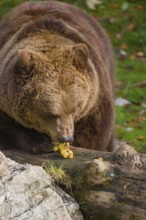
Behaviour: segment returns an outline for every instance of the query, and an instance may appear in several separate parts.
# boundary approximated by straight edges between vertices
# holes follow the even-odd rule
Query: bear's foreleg
[[[114,149],[114,125],[113,127],[114,121],[114,108],[112,102],[108,102],[101,103],[101,106],[91,115],[85,118],[78,122],[75,126],[75,133],[74,138],[75,136],[74,146],[80,147],[97,150],[104,151],[113,151]]]

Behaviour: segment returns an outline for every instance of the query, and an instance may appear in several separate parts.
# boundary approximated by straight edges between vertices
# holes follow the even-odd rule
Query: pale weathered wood
[[[54,182],[50,175],[49,175],[39,166],[33,166],[29,164],[21,164],[17,163],[6,157],[0,152],[0,220],[11,220],[9,219],[18,220],[22,220],[26,219],[33,220],[84,220],[79,210],[79,206],[73,198],[62,190],[58,186],[54,186]]]
[[[63,166],[63,169],[72,177],[72,187],[73,195],[81,206],[82,211],[85,220],[103,220],[140,220],[145,219],[146,213],[146,155],[140,155],[132,148],[128,145],[124,144],[114,154],[105,152],[100,152],[77,148],[72,148],[74,152],[74,159],[64,159],[57,153],[51,152],[48,154],[34,155],[20,152],[22,151],[14,150],[4,151],[4,154],[9,157],[20,163],[24,163],[26,162],[31,164],[40,165],[49,160],[55,164]]]

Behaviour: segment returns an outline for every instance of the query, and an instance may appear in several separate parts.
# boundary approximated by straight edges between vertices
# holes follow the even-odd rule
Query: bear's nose
[[[59,142],[67,142],[72,143],[74,140],[75,139],[71,136],[63,136],[59,138]]]

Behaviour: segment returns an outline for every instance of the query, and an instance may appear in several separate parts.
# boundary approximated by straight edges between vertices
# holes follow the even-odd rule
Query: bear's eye
[[[51,118],[49,117],[53,118],[57,118],[59,116],[54,114],[49,114],[48,117]]]
[[[43,113],[41,114],[44,119],[46,120],[57,119],[59,116],[57,114],[47,113]]]
[[[24,80],[26,83],[27,80],[31,80],[32,76],[33,78],[34,73],[33,69],[29,70],[25,70],[21,69],[20,71],[20,68],[17,72],[16,77],[18,80]]]
[[[34,65],[27,66],[23,66],[19,64],[20,65],[16,64],[16,71],[18,75],[21,75],[32,76],[34,71]]]
[[[44,54],[47,52],[44,50],[40,51]]]

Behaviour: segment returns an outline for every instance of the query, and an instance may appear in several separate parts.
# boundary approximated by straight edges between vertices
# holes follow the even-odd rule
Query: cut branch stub
[[[107,184],[113,180],[115,176],[114,166],[110,163],[107,161],[105,161],[101,158],[97,159],[94,159],[93,162],[89,163],[87,166],[87,171],[86,171],[88,178],[87,178],[89,185],[103,185]]]
[[[133,148],[129,145],[127,144],[125,144],[123,145],[117,149],[117,150],[113,155],[112,160],[116,163],[120,165],[122,165],[126,167],[126,168],[133,169],[142,167],[143,163],[143,161],[141,157],[134,148]]]

